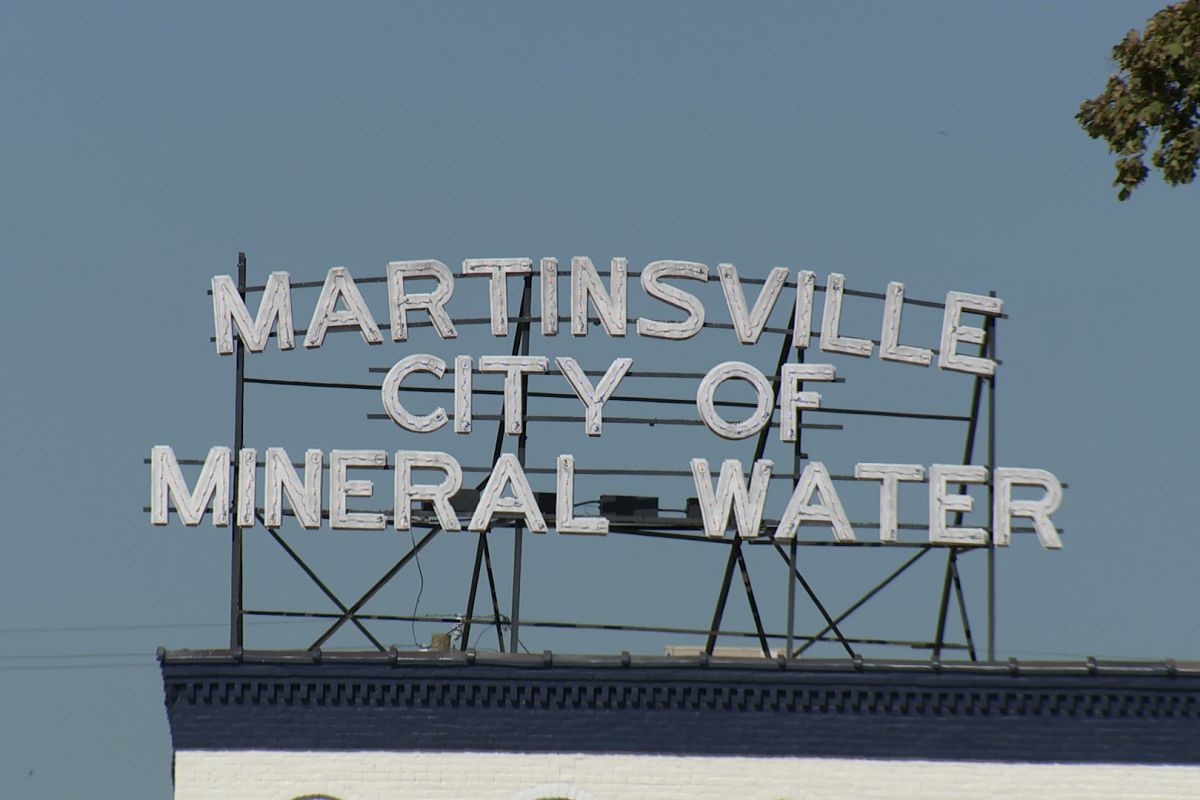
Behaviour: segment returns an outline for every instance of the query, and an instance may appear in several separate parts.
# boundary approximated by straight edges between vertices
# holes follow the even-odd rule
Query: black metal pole
[[[496,633],[498,649],[501,653],[505,652],[505,647],[502,628],[502,617],[499,607],[490,549],[486,535],[481,535],[482,551],[493,612],[493,621]]]
[[[957,549],[952,547],[949,551],[946,564],[943,587],[940,599],[934,643],[931,658],[935,660],[940,659],[944,639],[946,618],[949,602],[956,559]]]
[[[787,627],[786,652],[788,660],[795,657],[794,641],[795,619],[795,591],[796,585],[794,573],[790,566],[796,564],[797,554],[797,546],[796,537],[792,537],[789,546],[789,564],[787,584]],[[793,492],[798,484],[801,470],[802,409],[797,409],[796,439],[793,449]],[[807,347],[801,349],[797,355],[797,363],[804,363]],[[794,328],[794,311],[789,325]]]
[[[747,596],[755,628],[758,635],[763,656],[767,658],[771,658],[771,653],[765,630],[762,623],[761,617],[752,587],[751,581],[743,552],[738,552],[737,562]]]
[[[520,521],[514,529],[513,574],[511,607],[510,640],[510,651],[517,654],[519,646],[520,599],[521,587],[522,553],[524,526]],[[517,336],[520,341],[520,355],[525,356],[529,355],[530,343],[530,326],[529,319],[531,311],[532,287],[532,274],[525,276],[520,311],[521,320],[518,324]],[[525,467],[528,426],[528,400],[527,396],[528,378],[523,373],[521,379],[522,401],[522,428],[518,438],[518,461],[521,466]]]
[[[235,650],[244,647],[243,606],[243,532],[237,521],[236,506],[237,488],[240,482],[239,455],[243,445],[244,399],[244,346],[239,332],[235,346],[235,401],[233,459],[233,484],[234,490],[231,494],[231,552],[230,605],[230,649]],[[245,252],[238,252],[238,292],[244,303],[246,297],[247,265]]]
[[[501,653],[505,651],[500,610],[498,604],[497,591],[490,552],[487,542],[488,531],[480,531],[478,536],[475,562],[468,599],[468,609],[464,624],[462,650],[467,650],[470,632],[473,619],[474,601],[476,596],[481,564],[486,565],[486,573],[493,610],[493,621],[496,629],[498,649]],[[503,412],[497,416],[497,423],[492,463],[486,470],[489,474],[502,453],[505,433]],[[514,336],[511,354],[515,356],[521,352],[521,334],[523,330],[519,325]],[[484,478],[475,486],[475,490],[481,490],[488,480]],[[488,393],[488,390],[475,389],[475,393]],[[426,390],[434,387],[419,387]]]
[[[988,380],[988,413],[987,458],[988,478],[987,487],[989,518],[994,507],[994,494],[995,488],[994,475],[996,463],[996,368],[993,368],[993,373]],[[995,566],[995,547],[992,530],[994,522],[989,525],[987,558],[988,658],[989,662],[996,659],[995,637],[996,607]],[[995,317],[989,316],[985,325],[985,337],[987,345],[988,356],[994,363],[996,358],[996,331],[997,327]],[[989,296],[996,297],[996,291],[989,291]]]
[[[974,661],[978,660],[970,625],[968,612],[956,560],[953,563],[953,581],[956,598],[960,614],[969,660]]]
[[[934,643],[931,658],[937,660],[944,646],[944,633],[947,610],[954,581],[952,576],[957,575],[956,561],[960,548],[950,547],[948,551],[943,588],[940,596]],[[972,462],[975,443],[979,425],[979,417],[982,398],[983,376],[977,374],[973,380],[972,393],[962,463],[967,466]],[[980,344],[978,352],[980,357],[985,357],[988,352],[987,335],[985,341]],[[965,514],[960,511],[955,513],[955,526],[961,526]],[[969,628],[965,607],[959,606],[965,628]],[[961,493],[967,491],[966,484],[957,484]]]
[[[848,657],[852,659],[857,655],[850,646],[847,639],[843,636],[836,624],[807,581],[799,571],[794,561],[789,561],[789,569],[793,572],[803,588],[826,622],[828,629],[832,630],[838,640],[846,651]],[[778,543],[774,543],[774,548],[784,560],[788,562],[788,555]]]
[[[709,629],[709,633],[704,651],[709,657],[713,654],[723,617],[732,580],[733,571],[743,557],[741,551],[742,539],[735,530],[722,581],[719,597]],[[754,464],[763,457],[771,427],[769,423],[763,427],[757,439],[755,452],[750,464],[751,475],[753,474]],[[791,336],[784,339],[774,372],[777,380],[781,373],[782,367],[786,362],[792,346]],[[795,307],[793,305],[789,326],[789,330],[794,323]],[[748,600],[754,602],[747,584]]]
[[[482,565],[483,549],[482,545],[484,540],[481,532],[477,545],[466,609],[463,621],[462,638],[460,645],[460,651],[466,652],[469,647],[469,640],[474,612],[479,577]]]
[[[730,590],[733,573],[737,562],[737,551],[739,539],[735,539],[731,545],[719,593],[718,600],[709,629],[704,652],[711,656],[714,651],[728,596]]]

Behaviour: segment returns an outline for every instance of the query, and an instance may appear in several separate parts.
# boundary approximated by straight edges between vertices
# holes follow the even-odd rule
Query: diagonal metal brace
[[[273,528],[266,528],[270,535],[326,596],[334,603],[343,614],[348,614],[351,621],[379,651],[386,651],[385,647],[366,627],[342,602],[284,539]],[[262,516],[256,515],[265,528],[266,523]]]
[[[442,530],[440,527],[433,527],[386,573],[363,595],[348,609],[319,637],[310,645],[309,650],[318,649],[348,621],[409,562],[416,557],[420,550]]]
[[[824,618],[828,626],[827,630],[831,630],[846,651],[849,657],[854,658],[856,654],[840,631],[836,624],[807,581],[792,561],[789,555],[778,543],[774,543],[774,548],[789,566],[790,570],[809,596],[813,603]]]
[[[918,560],[933,548],[930,546],[926,546],[911,557],[832,621],[833,622],[822,629],[806,643],[795,651],[794,656],[801,655],[829,632],[834,624],[839,624],[855,612],[902,574]]]

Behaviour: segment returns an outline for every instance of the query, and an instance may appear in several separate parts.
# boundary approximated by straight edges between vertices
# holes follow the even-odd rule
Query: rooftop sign
[[[985,328],[1004,311],[999,297],[949,291],[943,305],[943,315],[938,342],[907,342],[901,329],[906,290],[900,282],[889,283],[883,295],[879,341],[842,335],[840,322],[846,289],[844,276],[833,272],[820,287],[813,272],[776,267],[763,279],[742,279],[731,263],[716,266],[725,309],[708,308],[690,289],[713,278],[708,265],[689,261],[654,261],[632,274],[625,259],[615,257],[603,272],[587,257],[570,261],[568,315],[560,318],[560,266],[555,258],[542,258],[537,267],[541,314],[522,318],[539,323],[541,335],[564,351],[556,356],[528,355],[528,335],[522,352],[460,354],[450,363],[433,354],[414,352],[409,337],[416,318],[443,340],[457,339],[454,293],[457,280],[487,280],[489,301],[485,321],[496,338],[510,335],[509,280],[525,280],[527,303],[535,264],[528,258],[465,259],[458,275],[439,260],[389,262],[385,279],[389,321],[382,326],[370,312],[361,288],[344,266],[328,270],[305,330],[296,330],[292,282],[287,272],[271,272],[253,314],[244,289],[228,274],[213,277],[211,295],[217,353],[262,352],[273,338],[280,349],[320,348],[331,331],[357,331],[367,345],[383,345],[385,327],[406,352],[385,374],[379,401],[388,419],[405,431],[422,434],[447,428],[462,436],[472,436],[476,381],[492,381],[503,387],[503,436],[524,436],[529,376],[554,373],[581,404],[580,422],[587,437],[603,436],[606,405],[634,371],[634,358],[619,357],[598,365],[572,355],[578,339],[588,336],[592,313],[607,336],[664,340],[663,347],[685,347],[712,314],[727,312],[732,334],[741,345],[756,347],[774,307],[791,293],[790,353],[770,375],[746,360],[715,363],[694,383],[695,417],[712,435],[731,440],[768,436],[777,412],[779,441],[797,443],[801,413],[821,409],[821,394],[813,386],[838,379],[835,364],[819,362],[812,352],[870,358],[991,378],[999,367],[986,348]],[[518,523],[539,534],[606,535],[611,521],[603,515],[576,514],[576,457],[563,453],[556,458],[553,504],[536,496],[520,457],[500,452],[477,493],[463,489],[463,469],[453,453],[434,450],[308,450],[299,464],[283,448],[267,447],[264,455],[239,443],[211,448],[197,478],[189,485],[171,446],[155,446],[151,454],[151,522],[166,525],[172,507],[183,525],[196,526],[210,507],[212,524],[251,528],[260,520],[270,529],[282,523],[284,497],[301,527],[342,529],[386,529],[410,530],[415,503],[428,507],[441,530],[488,532],[499,519]],[[937,546],[1007,546],[1015,519],[1029,520],[1043,548],[1062,547],[1052,516],[1062,501],[1062,483],[1045,469],[956,464],[863,463],[854,466],[853,479],[878,484],[878,543],[898,542],[898,499],[902,483],[927,483],[929,544]],[[765,529],[764,510],[775,465],[770,459],[725,460],[716,469],[700,454],[685,463],[695,484],[699,527],[705,537],[792,541],[802,524],[826,526],[834,543],[860,543],[825,463],[810,459],[797,474],[782,516]],[[423,372],[445,384],[453,401],[442,405],[402,400],[406,379]],[[757,400],[748,414],[730,414],[715,400],[718,389],[731,380],[749,384]],[[989,484],[991,497],[990,526],[963,526],[960,521],[976,502],[965,490],[968,484]],[[628,318],[629,278],[637,276],[645,296],[662,304],[667,320],[649,317]],[[392,514],[350,510],[351,500],[390,492]],[[388,467],[395,473],[387,490],[350,470]]]

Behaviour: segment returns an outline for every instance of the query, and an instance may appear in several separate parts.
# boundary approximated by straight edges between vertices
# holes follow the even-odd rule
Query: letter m
[[[180,520],[184,525],[193,526],[199,525],[211,497],[213,511],[212,518],[214,527],[228,524],[230,508],[230,474],[231,452],[229,447],[213,447],[209,452],[193,491],[189,491],[172,448],[165,446],[154,446],[151,455],[151,522],[155,525],[168,525],[169,502],[172,498]]]
[[[227,275],[213,276],[212,281],[212,295],[215,337],[218,354],[233,354],[233,328],[236,324],[238,336],[251,352],[260,352],[265,348],[272,325],[277,322],[278,331],[277,340],[280,351],[294,349],[294,334],[292,320],[289,273],[280,271],[271,273],[265,286],[257,314],[253,320],[232,278]]]

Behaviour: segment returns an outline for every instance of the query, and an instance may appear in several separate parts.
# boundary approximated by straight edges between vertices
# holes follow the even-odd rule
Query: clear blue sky
[[[388,259],[499,256],[627,256],[636,269],[656,257],[733,262],[748,276],[780,264],[846,274],[850,287],[877,290],[900,279],[914,296],[997,289],[1011,317],[1001,327],[1000,463],[1048,467],[1071,484],[1058,521],[1068,531],[1064,550],[1048,554],[1027,537],[1000,555],[1000,656],[1197,658],[1194,503],[1197,447],[1194,301],[1200,188],[1166,189],[1156,176],[1127,203],[1117,204],[1105,146],[1087,139],[1072,118],[1079,101],[1103,87],[1111,45],[1161,5],[1154,3],[555,4],[194,4],[6,3],[0,33],[0,260],[5,278],[3,412],[4,557],[0,559],[0,795],[25,798],[169,796],[169,742],[153,648],[221,645],[227,608],[227,535],[210,527],[153,529],[145,516],[149,447],[163,442],[190,456],[229,439],[232,363],[212,351],[208,278],[234,269],[237,250],[248,251],[254,276],[282,268],[307,281],[342,263],[359,275],[379,275]],[[529,613],[549,616],[564,602],[578,618],[706,624],[722,563],[705,554],[566,543],[552,536],[528,542]],[[274,410],[270,392],[250,392],[250,445],[400,447],[396,431],[364,416],[380,410],[377,396],[299,394]],[[850,403],[964,407],[970,384],[916,369],[838,361],[850,380],[827,394]],[[954,458],[961,432],[848,424],[843,438],[814,436],[809,449],[841,468],[856,460]],[[369,350],[350,334],[322,351],[252,361],[263,374],[368,380],[367,366],[389,366],[405,349],[391,344]],[[402,541],[349,535],[304,541],[311,555],[337,559],[333,579],[346,594],[373,578]],[[931,635],[940,565],[922,573],[855,632]],[[874,552],[814,556],[812,580],[839,607],[892,567]],[[429,550],[421,611],[454,613],[461,606],[469,548],[463,538]],[[254,544],[253,602],[323,605],[291,567]],[[251,643],[307,644],[309,628],[250,627]],[[674,449],[665,464],[730,453],[712,436]],[[633,341],[594,348],[662,364],[674,355]],[[723,338],[692,359],[697,369],[742,351]],[[848,311],[850,333],[874,334],[878,311]],[[584,649],[584,642],[529,633],[530,648]],[[382,603],[403,613],[416,601],[411,580]],[[488,342],[467,339],[439,353],[487,352]],[[485,443],[442,442],[465,461]],[[662,639],[637,639],[629,648],[656,652]],[[754,361],[771,363],[774,344],[754,349]],[[401,625],[387,635],[404,646],[413,634]],[[615,458],[619,438],[590,455]],[[541,352],[573,352],[560,338]],[[302,322],[313,300],[297,296]],[[744,602],[730,613],[745,626]]]

